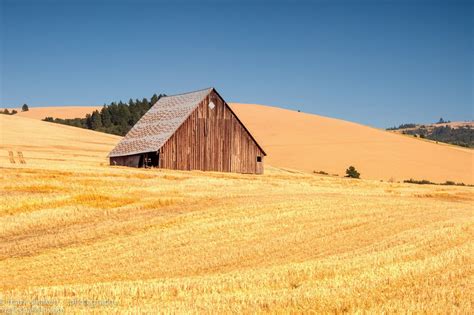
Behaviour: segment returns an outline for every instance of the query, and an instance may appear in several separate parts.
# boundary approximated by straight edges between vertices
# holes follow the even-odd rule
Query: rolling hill
[[[363,178],[400,181],[412,178],[419,180],[424,179],[439,183],[447,180],[469,184],[474,184],[474,150],[409,137],[342,120],[262,105],[230,103],[233,109],[267,152],[266,164],[279,167],[301,170],[308,172],[319,171],[344,176],[346,167],[353,165],[359,170]],[[93,111],[95,107],[39,107],[17,115],[41,119],[47,116],[66,118],[82,117],[87,113]]]
[[[51,164],[60,165],[65,164],[66,166],[72,161],[96,165],[100,163],[108,163],[106,156],[120,139],[120,137],[108,134],[62,125],[49,123],[36,119],[31,119],[14,115],[0,115],[0,128],[1,132],[0,141],[1,159],[2,165],[10,165],[8,151],[12,151],[16,157],[18,152],[22,152],[29,165],[47,165]]]
[[[100,110],[103,106],[53,106],[49,107],[30,107],[28,111],[22,112],[20,108],[10,108],[9,110],[15,109],[19,112],[14,116],[31,118],[43,120],[45,117],[64,118],[64,119],[69,118],[85,117],[86,114],[90,114],[95,110]]]
[[[250,104],[235,104],[231,106],[237,114],[261,142],[268,153],[267,163],[280,167],[293,168],[308,171],[323,171],[333,174],[343,175],[346,168],[350,165],[354,165],[361,173],[364,178],[389,180],[420,179],[426,179],[436,182],[442,182],[449,180],[474,184],[474,150],[443,144],[438,144],[408,137],[346,121],[273,107]]]
[[[20,117],[0,115],[0,279],[0,311],[8,313],[155,313],[157,309],[164,313],[396,313],[402,310],[415,313],[469,313],[472,308],[473,195],[471,187],[415,185],[330,177],[267,166],[263,176],[194,171],[190,172],[108,166],[105,156],[120,138],[112,135]],[[26,163],[21,164],[17,152],[22,152]],[[13,152],[14,163],[10,162],[8,151]],[[351,131],[351,123],[341,122]],[[273,122],[279,121],[266,111]],[[260,130],[260,136],[270,136]]]

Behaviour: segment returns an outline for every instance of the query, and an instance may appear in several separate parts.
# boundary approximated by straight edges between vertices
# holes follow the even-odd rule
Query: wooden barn
[[[266,153],[224,100],[213,87],[203,90],[160,98],[150,109],[133,127],[109,154],[110,164],[134,167],[155,167],[180,170],[196,170],[243,173],[262,174],[264,170],[263,160]]]

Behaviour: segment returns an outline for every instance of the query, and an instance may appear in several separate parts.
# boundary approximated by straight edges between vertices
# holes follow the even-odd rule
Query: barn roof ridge
[[[214,89],[215,91],[215,88],[213,87],[209,87],[205,88],[193,91],[181,93],[170,95],[165,95],[160,98],[172,97],[184,95],[189,94],[200,92],[206,91],[209,90],[209,92]]]

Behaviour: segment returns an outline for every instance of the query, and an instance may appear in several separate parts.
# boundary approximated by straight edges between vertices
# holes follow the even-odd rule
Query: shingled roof
[[[213,90],[213,87],[201,90],[177,95],[161,97],[141,118],[109,154],[109,157],[124,156],[156,151],[160,149],[189,116],[198,106],[201,101]]]

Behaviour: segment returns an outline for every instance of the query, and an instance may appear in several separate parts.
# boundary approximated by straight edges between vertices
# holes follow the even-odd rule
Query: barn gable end
[[[263,158],[266,154],[228,105],[214,88],[168,97],[158,101],[130,131],[110,154],[110,161],[112,165],[140,166],[147,165],[147,161],[153,161],[152,165],[168,169],[213,171],[263,174]]]

